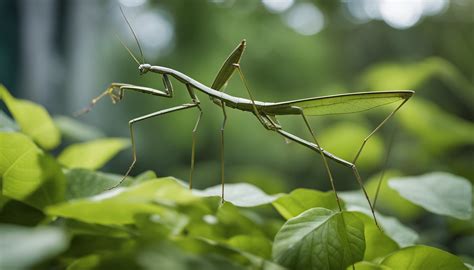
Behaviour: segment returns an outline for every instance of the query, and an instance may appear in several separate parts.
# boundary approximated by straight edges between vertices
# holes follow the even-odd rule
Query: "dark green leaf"
[[[348,212],[337,212],[322,208],[313,208],[304,212],[300,215],[287,221],[275,237],[272,254],[274,260],[278,263],[286,267],[293,269],[343,269],[348,266],[363,259],[365,250],[364,224],[354,213]]]
[[[96,195],[109,189],[113,187],[121,181],[122,176],[109,174],[87,170],[88,169],[73,169],[69,170],[65,170],[65,174],[67,179],[66,200],[88,197]]]

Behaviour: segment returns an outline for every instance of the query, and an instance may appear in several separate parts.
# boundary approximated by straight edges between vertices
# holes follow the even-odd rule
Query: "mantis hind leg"
[[[334,182],[327,160],[325,156],[322,151],[323,151],[323,149],[317,140],[315,134],[310,125],[309,122],[303,112],[301,110],[301,114],[304,120],[306,126],[310,132],[313,138],[315,144],[319,146],[321,155],[323,159],[324,165],[328,174],[331,184],[332,188],[335,193],[335,195],[337,199],[337,194],[335,189]],[[374,209],[370,200],[367,192],[363,184],[361,177],[355,164],[353,162],[351,166],[351,167],[358,183],[364,194],[368,203],[374,219],[376,225],[380,228],[378,224]],[[341,209],[340,203],[339,205],[339,209]]]
[[[312,150],[320,153],[322,157],[324,165],[330,181],[331,187],[335,195],[335,197],[339,210],[342,211],[342,207],[340,203],[340,200],[337,194],[333,177],[328,163],[327,158],[331,159],[343,165],[352,169],[355,176],[368,202],[376,225],[381,229],[378,224],[372,204],[362,183],[361,178],[355,165],[328,152],[322,148],[317,140],[315,133],[311,127],[306,117],[303,112],[301,112],[304,122],[310,133],[314,142],[314,144],[301,138],[282,129],[274,130],[284,137],[290,140],[298,143]]]
[[[166,114],[181,110],[183,110],[195,107],[198,105],[193,103],[194,104],[185,104],[166,109],[162,110],[135,118],[129,121],[130,139],[131,139],[132,149],[132,155],[133,159],[131,164],[124,175],[120,182],[108,189],[112,189],[118,186],[123,183],[123,182],[129,175],[135,164],[137,160],[136,149],[136,145],[134,135],[133,125],[138,122]]]

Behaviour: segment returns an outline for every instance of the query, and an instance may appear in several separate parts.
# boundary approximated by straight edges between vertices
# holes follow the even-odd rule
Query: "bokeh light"
[[[324,16],[320,10],[312,3],[300,3],[291,8],[285,18],[287,25],[297,32],[303,35],[312,35],[316,34],[322,30],[324,26]]]
[[[271,11],[269,12],[279,13],[283,12],[290,8],[294,3],[294,0],[262,0],[262,2],[267,10]]]

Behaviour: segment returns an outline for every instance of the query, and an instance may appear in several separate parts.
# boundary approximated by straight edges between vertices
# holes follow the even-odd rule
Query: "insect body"
[[[221,170],[222,200],[224,200],[224,131],[227,118],[226,107],[252,113],[262,125],[266,129],[276,133],[287,139],[302,145],[320,154],[326,170],[340,210],[342,209],[334,184],[334,180],[326,159],[330,159],[351,169],[357,181],[364,193],[377,223],[373,207],[364,187],[356,165],[359,156],[370,137],[388,121],[409,99],[415,91],[407,90],[380,91],[374,92],[361,92],[309,98],[282,102],[264,102],[255,100],[247,84],[239,63],[247,42],[243,40],[229,56],[222,66],[211,87],[205,85],[185,74],[167,67],[140,63],[127,47],[127,49],[139,66],[139,73],[144,74],[150,72],[162,75],[164,90],[121,83],[113,83],[100,95],[91,101],[91,105],[83,111],[88,112],[96,102],[104,96],[109,95],[114,103],[123,99],[125,91],[135,91],[156,96],[173,98],[173,88],[170,77],[185,85],[191,100],[187,103],[148,114],[129,121],[130,135],[132,144],[133,160],[120,183],[128,176],[136,162],[136,151],[133,125],[137,122],[178,111],[195,108],[200,111],[193,130],[191,156],[191,166],[189,184],[191,189],[194,168],[196,133],[203,112],[195,90],[208,95],[215,104],[221,107],[223,115],[223,121],[221,129]],[[401,102],[363,141],[356,155],[352,161],[345,160],[323,149],[317,140],[316,134],[309,124],[307,116],[360,112],[395,102]],[[277,115],[296,115],[301,117],[313,140],[308,141],[285,130],[277,119]],[[225,93],[221,90],[236,70],[238,72],[247,92],[249,98],[236,97]]]

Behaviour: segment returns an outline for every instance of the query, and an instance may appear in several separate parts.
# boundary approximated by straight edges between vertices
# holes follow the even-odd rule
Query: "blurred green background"
[[[17,1],[1,0],[0,5],[0,81],[18,97],[44,104],[52,114],[69,116],[84,107],[113,81],[162,88],[161,76],[150,73],[140,77],[136,64],[117,39],[115,33],[138,55],[138,49],[118,7],[121,3],[143,47],[147,62],[176,69],[207,85],[211,84],[226,56],[245,38],[248,44],[241,65],[256,99],[263,101],[280,101],[349,92],[378,90],[411,89],[417,93],[401,110],[368,144],[358,164],[364,180],[379,173],[383,165],[391,135],[395,130],[393,146],[387,168],[397,175],[416,175],[434,171],[447,171],[473,180],[474,108],[474,2],[466,0],[386,0],[304,1],[292,0],[234,1],[230,0],[170,1],[125,0],[119,1]],[[272,193],[287,192],[296,187],[307,187],[328,190],[329,183],[319,155],[295,143],[286,144],[280,136],[263,128],[252,114],[228,109],[225,150],[226,182],[251,182]],[[191,131],[199,112],[190,110],[136,124],[138,162],[131,175],[150,169],[162,176],[170,175],[188,180],[191,149]],[[189,98],[183,86],[174,81],[175,99],[167,99],[133,93],[127,94],[122,102],[115,105],[105,98],[89,114],[77,119],[97,128],[97,136],[128,137],[128,120],[141,115],[187,102]],[[310,119],[323,147],[351,161],[363,139],[394,107],[388,106],[359,114],[315,117]],[[195,184],[198,188],[219,184],[220,179],[219,148],[222,113],[206,96],[199,94],[204,113],[198,132]],[[357,184],[350,170],[330,161],[339,190],[356,189]],[[285,128],[309,140],[301,118],[289,116],[280,118]],[[110,172],[123,174],[131,161],[131,150],[126,150],[105,169]],[[225,91],[235,96],[248,97],[238,76],[234,77]],[[70,134],[64,144],[79,140],[77,134]]]

